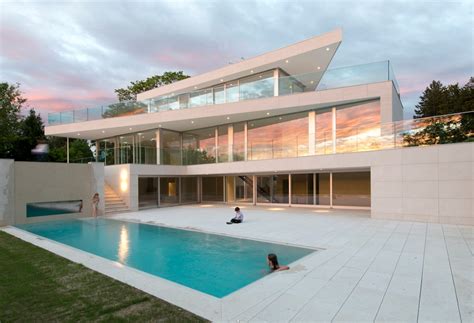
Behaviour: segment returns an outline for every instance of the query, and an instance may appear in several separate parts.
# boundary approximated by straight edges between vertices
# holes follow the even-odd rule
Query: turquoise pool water
[[[266,259],[267,253],[276,253],[281,264],[289,264],[315,251],[316,250],[250,240],[156,226],[106,219],[86,219],[76,220],[75,219],[22,225],[16,227],[38,235],[123,264],[217,297],[221,298],[269,274]]]

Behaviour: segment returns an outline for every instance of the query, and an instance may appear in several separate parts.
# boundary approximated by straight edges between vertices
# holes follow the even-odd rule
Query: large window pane
[[[161,177],[159,181],[160,185],[160,205],[164,206],[178,204],[179,202],[179,177]]]
[[[224,178],[221,176],[217,177],[202,177],[202,201],[211,201],[224,202]]]
[[[308,131],[308,112],[262,119],[248,122],[248,159],[253,160],[281,158],[303,156],[307,155]]]
[[[226,102],[235,102],[239,101],[239,92],[238,81],[235,81],[233,82],[228,83],[225,85],[226,89]]]
[[[168,165],[181,165],[181,137],[180,133],[172,131],[162,129],[160,135],[161,145],[160,143],[161,152],[160,150],[161,160],[161,164]]]
[[[270,97],[274,95],[274,71],[269,71],[260,74],[245,78],[240,80],[239,84],[240,90],[240,100],[255,99],[265,97]]]
[[[313,174],[292,174],[291,178],[292,190],[292,204],[310,204],[308,205],[314,204]]]
[[[203,89],[205,90],[201,90],[190,93],[189,100],[189,106],[191,107],[195,107],[200,106],[209,105],[213,104],[213,90],[211,89]]]
[[[376,100],[362,104],[356,105],[350,107],[338,108],[336,111],[336,149],[337,153],[344,152],[362,151],[376,149],[373,145],[377,145],[378,141],[372,139],[375,137],[380,136],[380,101]]]
[[[346,173],[333,173],[333,185],[333,205],[338,206],[347,206],[370,207],[370,172],[350,172]]]
[[[158,177],[138,177],[138,192],[139,208],[158,207]]]
[[[106,165],[114,165],[115,163],[116,150],[115,147],[115,138],[108,138],[110,139],[106,139],[99,141],[98,150],[97,155],[98,153],[98,162],[102,162]]]
[[[182,203],[194,203],[198,202],[197,180],[197,177],[182,177],[181,180],[182,189],[181,190],[182,195],[181,200]]]
[[[274,175],[272,176],[257,176],[257,201],[267,203],[289,203],[289,184],[288,175]]]
[[[241,161],[245,160],[245,123],[243,122],[241,123],[235,123],[233,126],[233,161]]]
[[[184,164],[195,164],[216,163],[216,128],[212,127],[211,128],[199,129],[186,132],[183,135],[183,154],[184,152],[183,161]]]
[[[140,164],[157,164],[156,155],[156,132],[154,129],[153,131],[145,132],[136,134],[135,139],[135,150],[136,152],[135,163]]]
[[[235,195],[236,201],[250,203],[254,202],[253,201],[253,176],[249,175],[242,175],[240,176],[235,176]]]
[[[318,154],[328,154],[333,152],[332,143],[332,110],[323,110],[321,111],[316,111],[315,118],[315,153]]]
[[[222,86],[214,87],[214,104],[220,104],[225,103],[225,90],[223,84]]]
[[[316,174],[315,175],[315,204],[318,205],[330,205],[330,174],[328,173],[318,173]]]
[[[133,163],[133,145],[134,139],[133,135],[129,135],[127,136],[120,136],[119,139],[119,164],[122,164]]]
[[[223,125],[225,126],[219,126],[218,129],[218,138],[217,136],[218,144],[217,148],[218,158],[218,162],[228,162],[228,154],[229,150],[228,145],[228,125]]]

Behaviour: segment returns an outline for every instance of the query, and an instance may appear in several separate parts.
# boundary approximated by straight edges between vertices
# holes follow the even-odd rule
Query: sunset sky
[[[0,63],[1,81],[19,83],[31,106],[40,111],[45,118],[47,112],[89,107],[116,101],[114,89],[125,86],[130,82],[172,70],[182,70],[191,76],[217,68],[233,62],[279,48],[337,28],[343,27],[343,42],[330,66],[337,67],[386,60],[391,60],[401,89],[402,101],[405,107],[405,118],[410,118],[419,96],[426,86],[433,80],[464,85],[474,73],[473,62],[473,1],[296,1],[143,1],[139,2],[99,1],[53,2],[49,1],[21,2],[0,0]]]

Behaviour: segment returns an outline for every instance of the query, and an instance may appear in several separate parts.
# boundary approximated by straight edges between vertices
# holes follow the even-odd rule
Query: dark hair
[[[240,208],[239,207],[235,207],[235,210],[234,208],[235,212],[239,212],[240,210]]]
[[[271,264],[271,269],[274,270],[278,269],[279,267],[278,259],[277,258],[276,254],[270,253],[267,257]]]

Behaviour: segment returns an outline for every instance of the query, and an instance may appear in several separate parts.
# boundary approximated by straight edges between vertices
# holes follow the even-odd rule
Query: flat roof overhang
[[[261,72],[277,68],[281,68],[290,75],[295,75],[313,72],[319,72],[320,78],[324,73],[336,52],[342,40],[342,29],[339,28],[332,31],[261,55],[235,63],[226,66],[215,70],[191,77],[187,79],[144,92],[137,95],[137,100],[140,101],[153,98],[164,95],[174,95],[206,88]],[[319,79],[314,81],[319,83]]]
[[[179,110],[174,110],[152,113],[95,120],[83,122],[49,126],[45,127],[45,134],[51,136],[76,138],[94,140],[160,128],[181,131],[193,130],[207,127],[275,116],[315,109],[321,109],[338,105],[360,102],[389,95],[392,88],[391,80],[379,83],[374,83],[349,87],[309,92],[251,100]]]

